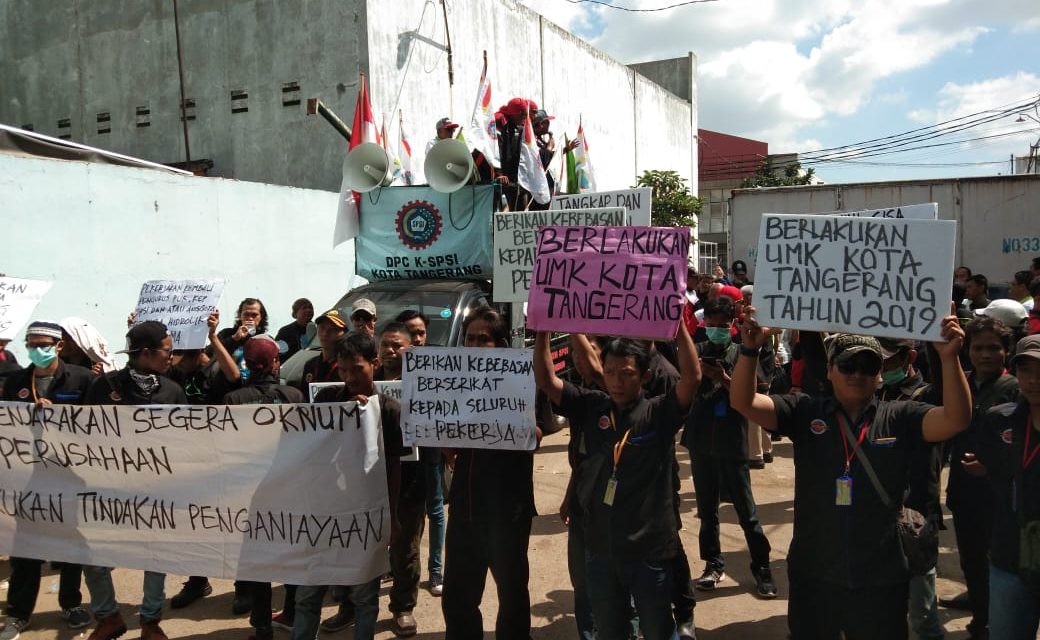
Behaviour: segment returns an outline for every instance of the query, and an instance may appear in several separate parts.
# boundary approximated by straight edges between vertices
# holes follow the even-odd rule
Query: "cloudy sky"
[[[941,127],[961,126],[962,130],[932,137],[933,129],[923,129],[919,140],[900,148],[941,145],[818,165],[815,170],[828,182],[1010,173],[1010,154],[1025,155],[1040,136],[1040,121],[1016,122],[1018,110],[1000,118],[999,112],[1040,97],[1040,0],[716,0],[652,12],[623,11],[586,0],[520,0],[527,5],[625,63],[681,56],[692,50],[699,59],[699,127],[769,142],[770,153],[807,152],[851,145],[965,118]],[[676,4],[683,0],[603,0],[629,9],[653,9]],[[1026,113],[1040,120],[1040,113],[1030,108]]]

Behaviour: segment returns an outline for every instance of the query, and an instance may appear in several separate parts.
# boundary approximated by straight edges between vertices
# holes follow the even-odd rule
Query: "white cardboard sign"
[[[950,313],[956,221],[808,215],[765,214],[761,221],[753,299],[758,321],[765,326],[821,331],[842,332],[931,341],[941,340],[941,319]]]
[[[537,443],[535,428],[535,390],[531,350],[509,348],[415,347],[404,352],[401,423],[404,444],[435,447],[533,450]]]
[[[19,331],[27,324],[34,310],[53,284],[49,282],[0,276],[0,340],[15,340]]]
[[[173,339],[174,349],[203,349],[206,345],[208,333],[207,318],[216,308],[224,288],[224,280],[193,279],[189,280],[155,280],[145,282],[142,286],[135,311],[135,323],[152,320],[161,322],[166,325]]]

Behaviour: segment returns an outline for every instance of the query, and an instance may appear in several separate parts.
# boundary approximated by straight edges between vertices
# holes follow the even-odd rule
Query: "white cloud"
[[[829,0],[823,3],[806,0],[724,0],[651,13],[632,13],[590,4],[576,4],[559,0],[528,0],[524,3],[576,33],[594,33],[590,42],[626,63],[681,56],[691,49],[699,58],[699,119],[702,127],[765,140],[773,150],[805,150],[818,143],[805,131],[834,117],[854,115],[872,98],[878,82],[921,68],[952,52],[968,52],[978,38],[995,28],[1040,28],[1034,0],[988,0],[983,14],[974,0]],[[634,8],[654,8],[670,3],[665,0],[611,0],[616,4]],[[886,87],[886,97],[903,94],[899,88]],[[989,99],[982,108],[999,104],[998,99]]]

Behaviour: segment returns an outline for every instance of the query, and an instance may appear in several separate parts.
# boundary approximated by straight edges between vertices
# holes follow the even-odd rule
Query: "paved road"
[[[752,596],[754,581],[748,568],[749,558],[732,506],[724,504],[722,533],[729,578],[713,593],[698,592],[696,620],[700,640],[786,639],[786,552],[790,541],[793,510],[793,468],[790,442],[775,446],[776,461],[765,470],[752,472],[754,492],[759,505],[759,515],[774,550],[774,574],[780,589],[780,598],[765,602]],[[534,640],[562,640],[576,637],[572,612],[572,595],[566,569],[566,531],[556,513],[566,486],[569,472],[565,454],[567,430],[547,437],[535,459],[535,484],[538,515],[533,526],[530,547],[533,636]],[[171,638],[219,640],[243,640],[252,633],[245,616],[231,617],[232,582],[215,580],[213,595],[183,610],[166,610],[163,628]],[[43,579],[39,604],[30,629],[21,635],[24,640],[69,640],[82,635],[64,628],[57,610],[57,575],[52,573]],[[681,449],[683,540],[696,578],[703,566],[697,555],[695,504],[688,458]],[[141,572],[120,570],[114,573],[122,611],[130,626],[126,639],[140,637],[134,614],[141,595]],[[947,516],[948,531],[943,531],[938,591],[943,595],[957,593],[962,590],[951,524]],[[422,589],[415,615],[421,640],[444,636],[439,600]],[[968,618],[961,613],[941,610],[951,640],[967,638],[964,628]],[[386,584],[383,587],[377,639],[392,639]],[[493,629],[497,601],[490,578],[483,608],[486,629]],[[167,598],[176,593],[183,578],[170,576],[167,581]],[[348,631],[324,636],[332,640],[348,640],[353,635]],[[275,589],[274,607],[281,607],[282,589]],[[289,633],[276,631],[276,639],[286,640]],[[331,615],[336,609],[328,603],[323,615]]]

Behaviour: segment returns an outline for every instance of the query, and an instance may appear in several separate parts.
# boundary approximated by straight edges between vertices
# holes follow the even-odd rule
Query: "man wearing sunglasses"
[[[84,404],[97,405],[189,404],[183,389],[164,375],[169,371],[173,349],[173,340],[164,324],[156,321],[145,321],[133,326],[126,335],[127,348],[119,353],[127,353],[129,360],[126,367],[96,379],[88,389]],[[91,606],[98,624],[87,640],[108,640],[117,638],[128,630],[119,610],[111,574],[112,568],[84,566],[84,578],[91,596]],[[164,597],[165,574],[145,570],[143,584],[143,599],[139,610],[142,640],[166,640],[167,637],[159,625]]]
[[[958,357],[964,334],[954,315],[943,318],[942,341],[933,344],[941,359],[943,405],[938,407],[915,401],[880,401],[875,398],[883,363],[882,348],[876,338],[846,334],[833,335],[827,346],[827,377],[833,388],[833,394],[810,397],[802,394],[770,395],[756,393],[756,368],[759,351],[777,330],[758,326],[751,309],[742,326],[742,345],[731,383],[731,407],[768,430],[787,436],[794,442],[795,478],[794,529],[789,555],[789,624],[792,639],[837,640],[843,632],[847,640],[874,638],[907,639],[908,567],[895,526],[919,443],[945,441],[966,428],[971,420],[970,392]],[[888,495],[883,497],[873,485],[878,483]]]

